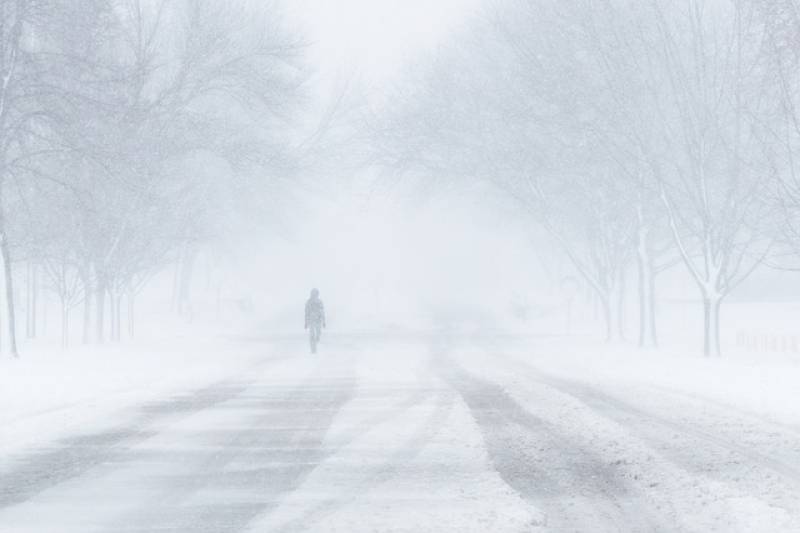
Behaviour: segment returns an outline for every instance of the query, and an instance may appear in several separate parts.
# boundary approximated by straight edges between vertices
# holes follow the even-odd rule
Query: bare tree
[[[19,105],[19,101],[27,96],[30,91],[29,81],[25,67],[27,62],[26,32],[37,7],[24,0],[0,2],[0,78],[0,158],[0,226],[0,252],[3,260],[9,334],[8,339],[10,351],[13,357],[18,357],[16,334],[16,319],[14,301],[12,264],[7,223],[7,214],[3,205],[4,191],[8,174],[9,159],[14,157],[14,148],[20,140],[20,126],[24,127],[31,120],[36,106]]]
[[[656,2],[653,15],[659,23],[653,50],[662,74],[652,81],[669,90],[652,91],[660,97],[662,142],[668,149],[653,167],[660,183],[660,192],[676,247],[687,269],[702,295],[704,314],[704,351],[705,355],[720,354],[720,307],[725,297],[762,263],[772,245],[762,227],[768,208],[765,198],[772,176],[765,168],[759,141],[763,134],[757,121],[751,118],[763,113],[764,98],[760,98],[762,87],[759,41],[763,38],[763,28],[752,15],[752,7],[743,2],[701,2],[683,0]]]
[[[78,221],[76,248],[81,257],[79,272],[83,287],[85,322],[94,311],[95,339],[104,340],[106,319],[111,316],[112,336],[118,339],[122,292],[133,295],[130,284],[172,258],[185,240],[203,239],[218,222],[222,209],[208,204],[214,201],[214,190],[231,189],[243,199],[265,194],[259,185],[265,175],[286,171],[291,120],[295,114],[304,77],[301,44],[283,29],[276,5],[246,8],[206,0],[172,1],[108,0],[95,10],[83,38],[69,34],[62,38],[81,54],[82,61],[57,65],[50,80],[65,105],[57,130],[46,132],[58,141],[58,153],[25,168],[27,173],[69,192]],[[223,176],[192,173],[192,159],[217,160],[231,170]],[[239,183],[250,176],[261,175],[250,190],[243,190]]]
[[[800,152],[800,65],[800,4],[795,0],[781,0],[773,2],[754,1],[756,16],[765,29],[764,45],[762,49],[762,64],[766,97],[772,107],[757,117],[762,133],[762,148],[770,169],[777,178],[770,199],[775,208],[774,233],[777,248],[770,259],[770,265],[780,269],[799,270],[798,261],[800,257],[800,170],[797,165]]]
[[[589,31],[578,23],[585,21],[581,12],[582,2],[548,3],[510,2],[487,15],[467,39],[435,60],[426,79],[414,82],[410,94],[401,93],[390,101],[406,103],[398,114],[390,112],[388,121],[378,131],[379,147],[388,147],[385,158],[390,166],[415,166],[431,173],[490,182],[516,200],[526,216],[546,229],[556,244],[595,293],[602,305],[607,339],[625,336],[620,305],[625,277],[634,252],[636,212],[625,181],[621,179],[625,169],[620,160],[626,154],[604,139],[609,129],[597,116],[603,109],[596,96],[602,82],[595,59],[586,53]]]
[[[770,251],[771,241],[764,226],[771,205],[765,200],[775,174],[763,144],[771,130],[762,123],[776,100],[765,92],[764,25],[756,15],[756,2],[669,0],[639,3],[612,0],[600,3],[583,0],[525,2],[511,0],[497,3],[466,37],[434,61],[429,73],[391,101],[404,103],[375,131],[392,167],[407,163],[432,173],[488,180],[512,195],[548,231],[598,295],[610,317],[611,294],[622,290],[630,259],[636,257],[639,297],[639,343],[656,344],[655,279],[660,271],[682,261],[700,291],[704,309],[705,353],[720,353],[719,310],[724,298],[759,266]]]

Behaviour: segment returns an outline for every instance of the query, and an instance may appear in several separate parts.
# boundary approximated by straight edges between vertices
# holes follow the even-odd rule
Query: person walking
[[[309,336],[311,353],[315,354],[317,350],[317,346],[321,337],[322,328],[326,328],[326,323],[324,305],[322,301],[319,297],[319,290],[315,288],[311,291],[310,296],[305,305],[305,329],[309,331]]]

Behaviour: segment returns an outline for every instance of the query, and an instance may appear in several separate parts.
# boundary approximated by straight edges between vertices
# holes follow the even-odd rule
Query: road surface
[[[800,531],[800,431],[698,398],[655,387],[636,397],[552,375],[535,360],[509,356],[500,342],[486,341],[476,348],[442,340],[427,340],[361,343],[343,338],[330,340],[317,356],[302,354],[266,359],[242,375],[228,376],[204,387],[125,410],[100,432],[80,434],[14,456],[0,475],[0,532],[157,532],[336,531]]]

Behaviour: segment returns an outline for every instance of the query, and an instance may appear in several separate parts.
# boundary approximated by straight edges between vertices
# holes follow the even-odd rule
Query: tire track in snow
[[[633,404],[606,393],[588,384],[551,375],[530,364],[495,350],[491,354],[501,357],[537,382],[559,394],[577,401],[595,415],[612,422],[643,441],[651,448],[696,479],[704,478],[728,485],[732,497],[754,497],[788,513],[794,523],[800,523],[800,508],[796,505],[800,498],[800,471],[797,461],[780,453],[768,454],[760,451],[750,444],[735,440],[723,430],[714,431],[698,420],[689,418],[698,416],[696,409],[678,409],[676,405],[670,404],[670,414],[683,417],[680,421]],[[770,430],[762,430],[765,435]]]
[[[501,356],[518,366],[522,366],[538,381],[568,396],[573,397],[603,415],[626,425],[634,418],[641,424],[649,424],[670,430],[670,435],[681,434],[687,435],[699,441],[736,454],[751,461],[756,466],[767,469],[794,483],[800,483],[800,469],[794,461],[779,458],[759,452],[748,446],[704,429],[685,421],[678,422],[631,404],[601,391],[597,388],[581,382],[553,376],[542,371],[531,364],[517,360],[506,355]]]
[[[735,406],[716,399],[685,391],[681,391],[658,385],[648,385],[648,392],[655,391],[664,396],[668,396],[678,402],[691,403],[695,409],[699,407],[706,411],[710,408],[714,410],[713,416],[718,416],[724,419],[732,419],[742,426],[742,432],[757,432],[783,438],[785,442],[794,442],[796,446],[795,450],[800,455],[800,426],[780,422],[766,415],[761,415],[753,411]],[[790,460],[787,462],[800,464],[800,456],[795,460]]]
[[[412,394],[400,400],[387,409],[382,409],[366,419],[343,430],[342,434],[331,440],[331,444],[325,450],[324,460],[337,454],[366,433],[381,425],[388,423],[398,416],[415,407],[438,392],[430,387],[414,387]],[[354,500],[362,493],[375,484],[374,481],[372,485],[368,484],[355,487],[348,496],[325,499],[303,512],[301,516],[290,520],[271,529],[277,531],[294,531],[306,529],[308,524],[317,523],[325,517],[330,515]],[[426,379],[422,371],[418,371],[416,383],[424,383]],[[391,458],[379,471],[385,470],[386,466],[394,463]],[[415,446],[414,455],[419,451],[420,446]],[[411,460],[411,455],[405,460]]]
[[[504,481],[524,498],[545,513],[547,527],[557,531],[657,531],[661,530],[652,517],[629,497],[629,487],[626,479],[613,464],[609,464],[593,450],[580,445],[554,425],[532,414],[518,403],[499,385],[470,374],[445,355],[439,355],[437,365],[442,376],[462,397],[480,428],[493,466]]]
[[[767,501],[793,515],[795,521],[800,521],[800,508],[796,505],[800,498],[800,469],[780,456],[774,457],[687,422],[677,422],[625,402],[585,385],[560,379],[544,378],[543,382],[559,392],[570,396],[581,402],[599,415],[617,423],[646,441],[649,445],[692,474],[720,481],[739,490],[743,494]]]
[[[796,483],[800,483],[800,470],[796,463],[790,463],[779,458],[764,454],[744,445],[686,422],[677,422],[660,415],[647,411],[581,383],[553,377],[541,377],[541,381],[557,390],[574,397],[598,412],[618,420],[626,420],[637,419],[641,423],[656,425],[672,431],[672,435],[681,433],[702,442],[734,453],[750,460],[754,465],[768,469],[781,476]]]
[[[353,358],[348,360],[347,379],[334,379],[328,375],[329,360],[322,359],[313,376],[291,390],[288,395],[264,395],[261,402],[269,409],[261,418],[256,417],[248,429],[230,432],[230,438],[217,444],[217,449],[205,462],[193,465],[186,473],[160,489],[158,500],[123,520],[125,532],[146,532],[155,528],[184,531],[232,532],[247,529],[252,522],[278,508],[286,496],[300,489],[309,475],[329,457],[377,425],[390,421],[392,417],[413,407],[432,395],[429,389],[417,389],[411,396],[349,428],[336,438],[330,447],[324,446],[325,438],[338,412],[355,397],[358,388],[352,372]],[[334,511],[339,499],[312,510],[299,524]],[[218,500],[197,502],[196,494],[211,490],[220,491]],[[257,402],[249,402],[249,409],[260,408]],[[140,517],[149,513],[150,517],[143,521]],[[299,527],[294,522],[284,527]],[[284,428],[280,432],[269,427]],[[288,433],[284,430],[295,425]]]
[[[277,505],[281,495],[296,489],[321,460],[323,440],[337,413],[352,396],[357,383],[353,373],[353,356],[343,359],[320,359],[310,374],[291,385],[277,385],[253,381],[234,402],[214,406],[227,411],[223,419],[240,420],[238,427],[205,427],[177,436],[203,446],[197,451],[179,450],[173,453],[185,459],[177,472],[154,473],[149,482],[154,484],[151,497],[130,513],[117,519],[112,530],[132,533],[158,530],[218,533],[240,531],[257,516]],[[130,451],[127,459],[131,464],[147,459],[169,464],[171,455],[168,450],[157,447],[146,452]],[[331,368],[337,369],[340,375],[331,375]]]
[[[351,488],[344,497],[330,498],[322,501],[296,518],[271,530],[277,533],[290,533],[307,530],[312,526],[354,501],[361,495],[373,488],[392,479],[402,469],[402,465],[410,462],[422,452],[426,443],[433,439],[439,432],[450,413],[454,404],[452,394],[440,394],[432,413],[419,429],[409,438],[401,443],[396,452],[390,455],[382,465],[370,467],[370,471],[359,484]],[[403,410],[407,410],[420,403],[425,395],[417,401],[407,404]],[[332,454],[339,450],[341,446],[332,451]]]

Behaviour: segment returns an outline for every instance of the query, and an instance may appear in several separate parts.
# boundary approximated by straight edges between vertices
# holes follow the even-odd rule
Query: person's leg
[[[315,327],[312,323],[309,327],[309,334],[310,350],[312,354],[316,353],[317,338],[315,330]]]

